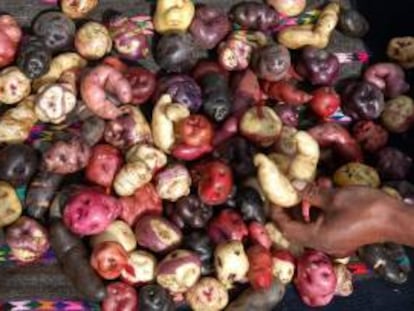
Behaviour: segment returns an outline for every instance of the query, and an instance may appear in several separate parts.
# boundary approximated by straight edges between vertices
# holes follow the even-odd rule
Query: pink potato
[[[0,15],[0,68],[8,65],[13,62],[15,56],[18,49],[18,45],[20,40],[22,36],[22,32],[19,26],[16,21],[12,16],[8,15]]]
[[[297,266],[297,274],[295,280],[295,284],[300,296],[304,303],[312,307],[320,307],[329,304],[335,295],[337,283],[337,277],[330,259],[328,256],[320,252],[311,250],[306,252],[298,259]]]
[[[133,311],[137,310],[138,300],[137,293],[134,287],[122,282],[115,282],[107,285],[107,296],[102,304],[102,311]]]
[[[63,217],[65,225],[75,234],[84,235],[89,235],[98,234],[106,230],[106,229],[119,215],[121,211],[121,207],[117,199],[108,195],[102,193],[94,189],[83,189],[73,195],[69,200],[65,208]]]
[[[101,144],[93,147],[91,157],[86,168],[85,175],[88,180],[97,184],[104,187],[109,187],[111,186],[116,174],[122,165],[123,162],[121,153],[115,147],[105,144]]]

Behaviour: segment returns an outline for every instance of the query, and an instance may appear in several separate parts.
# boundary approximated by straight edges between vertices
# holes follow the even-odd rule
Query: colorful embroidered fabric
[[[92,311],[96,311],[100,310],[99,304],[86,301],[82,301],[60,300],[21,300],[5,302],[3,304],[0,300],[0,311]]]

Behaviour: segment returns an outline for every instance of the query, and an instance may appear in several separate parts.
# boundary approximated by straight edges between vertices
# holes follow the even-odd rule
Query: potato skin
[[[356,186],[356,185],[373,187],[375,188],[379,187],[380,183],[380,178],[377,172],[374,168],[364,164],[355,162],[351,162],[347,164],[340,167],[334,174],[333,179],[336,185],[341,187],[350,186]]]
[[[8,183],[0,180],[0,228],[7,226],[11,224],[17,220],[20,216],[22,212],[22,205],[16,193],[14,188]]]
[[[22,36],[22,32],[19,26],[16,21],[12,16],[4,14],[5,15],[0,15],[0,68],[4,67],[8,65],[13,62],[15,55],[17,51],[19,42]]]
[[[381,116],[381,120],[382,124],[389,132],[396,133],[402,133],[406,131],[412,127],[414,123],[414,103],[413,99],[407,96],[402,95],[395,98],[387,102]]]

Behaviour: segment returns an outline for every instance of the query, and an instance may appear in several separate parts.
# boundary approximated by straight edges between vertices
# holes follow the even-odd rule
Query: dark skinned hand
[[[311,187],[304,191],[303,198],[313,206],[318,208],[322,211],[315,221],[308,223],[296,220],[290,216],[287,211],[280,208],[273,208],[271,216],[281,231],[289,241],[339,257],[345,257],[351,254],[361,246],[374,243],[378,243],[393,240],[398,216],[396,210],[404,208],[400,202],[380,190],[364,187],[355,186],[336,189],[326,189]]]

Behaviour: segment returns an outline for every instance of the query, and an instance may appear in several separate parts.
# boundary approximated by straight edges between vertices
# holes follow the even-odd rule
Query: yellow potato
[[[355,162],[351,162],[341,167],[335,172],[333,177],[334,183],[338,186],[342,187],[347,186],[356,186],[358,185],[363,186],[367,186],[376,188],[380,186],[380,179],[378,174],[375,169],[367,165],[360,163]]]
[[[272,223],[267,223],[265,226],[266,231],[271,240],[273,244],[273,247],[278,250],[289,250],[292,254],[296,256],[300,256],[303,252],[304,251],[303,247],[302,247],[287,240],[276,226]]]
[[[104,242],[110,241],[117,242],[128,252],[132,251],[136,248],[137,242],[134,233],[131,228],[126,222],[119,220],[114,220],[105,231],[99,234],[92,237],[90,242],[92,247]]]
[[[30,96],[26,98],[16,106],[6,111],[0,118],[0,143],[20,143],[25,141],[28,137],[32,128],[38,120],[37,116],[34,110],[34,96]]]
[[[22,206],[20,201],[16,193],[14,188],[9,184],[0,180],[0,228],[7,226],[11,224],[17,220],[20,216],[22,212]]]

